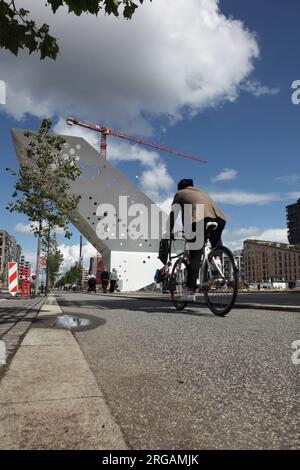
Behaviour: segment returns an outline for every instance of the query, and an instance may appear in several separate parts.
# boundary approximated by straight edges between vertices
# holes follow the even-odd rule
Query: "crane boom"
[[[75,118],[67,118],[67,124],[72,125],[77,125],[101,133],[101,152],[103,156],[105,156],[106,148],[106,136],[110,135],[126,140],[139,144],[153,148],[170,154],[202,163],[207,163],[207,160],[202,159],[198,157],[185,153],[174,150],[168,147],[162,146],[158,144],[150,142],[134,136],[132,136],[120,131],[116,131],[105,127],[89,123],[85,121],[81,121]]]

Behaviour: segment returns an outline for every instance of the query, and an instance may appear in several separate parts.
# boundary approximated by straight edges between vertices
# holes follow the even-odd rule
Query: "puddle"
[[[92,322],[88,319],[69,315],[63,315],[56,318],[58,326],[69,329],[76,329],[89,326]]]
[[[107,320],[97,317],[93,316],[81,315],[80,316],[64,314],[59,316],[53,315],[44,315],[33,320],[33,326],[40,328],[52,328],[65,329],[75,331],[82,331],[95,328],[105,324]]]

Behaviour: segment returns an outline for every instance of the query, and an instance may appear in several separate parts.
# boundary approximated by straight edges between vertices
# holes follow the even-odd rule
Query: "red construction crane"
[[[167,147],[162,146],[155,143],[149,142],[137,137],[131,136],[123,132],[117,131],[101,126],[93,124],[70,117],[66,121],[68,125],[77,125],[101,133],[101,138],[100,155],[106,159],[106,150],[107,146],[106,137],[110,135],[136,143],[141,144],[145,146],[151,147],[164,152],[177,156],[195,161],[201,163],[207,163],[207,161],[189,154],[176,151]]]

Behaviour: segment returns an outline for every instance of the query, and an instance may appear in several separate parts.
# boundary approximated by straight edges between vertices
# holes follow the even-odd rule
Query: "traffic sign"
[[[9,291],[12,296],[14,296],[17,294],[18,290],[18,266],[17,262],[9,262],[8,265],[8,275]]]
[[[40,260],[40,265],[44,267],[45,266],[47,265],[47,261],[46,257],[41,257]]]

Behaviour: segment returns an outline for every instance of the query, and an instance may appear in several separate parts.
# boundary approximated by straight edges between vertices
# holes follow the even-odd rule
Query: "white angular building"
[[[95,148],[82,138],[71,136],[61,136],[65,139],[64,154],[73,156],[82,171],[82,175],[72,185],[71,192],[80,196],[80,202],[77,210],[70,216],[70,220],[80,232],[103,256],[107,270],[117,269],[119,277],[122,281],[123,290],[128,291],[138,290],[152,283],[155,271],[161,264],[157,257],[162,224],[166,216],[157,205],[138,188],[133,185],[129,180],[108,161],[102,158]],[[28,140],[24,135],[25,130],[12,129],[12,134],[17,156],[19,163],[24,161]],[[148,232],[140,234],[138,239],[132,239],[132,233],[140,232],[139,222],[142,218],[148,225]],[[156,221],[151,223],[151,210],[155,217]],[[139,209],[138,204],[142,204],[144,208]],[[129,208],[129,213],[125,210],[125,206]],[[115,215],[111,207],[115,207]],[[105,230],[105,234],[98,235]],[[128,215],[126,221],[124,215]]]

